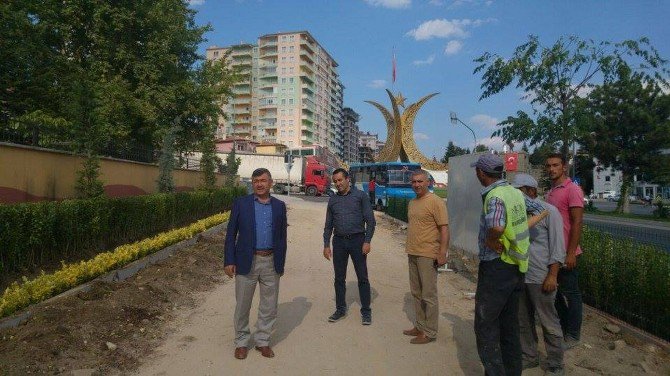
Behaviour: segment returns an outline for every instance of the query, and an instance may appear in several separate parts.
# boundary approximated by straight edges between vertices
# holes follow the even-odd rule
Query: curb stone
[[[146,267],[159,263],[172,256],[178,251],[182,249],[196,244],[200,237],[210,235],[221,231],[226,228],[228,222],[224,222],[195,235],[191,238],[178,242],[130,263],[119,269],[111,271],[83,284],[79,285],[48,299],[44,301],[33,304],[46,304],[51,303],[61,298],[82,292],[86,292],[91,290],[94,283],[99,281],[108,282],[121,282],[133,276]],[[32,312],[28,310],[17,314],[0,319],[0,329],[11,328],[17,327],[28,320],[32,317]]]

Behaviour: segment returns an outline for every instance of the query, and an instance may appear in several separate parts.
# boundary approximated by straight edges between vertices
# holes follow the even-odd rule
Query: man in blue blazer
[[[254,335],[255,348],[265,357],[271,358],[275,356],[268,342],[276,319],[280,276],[283,275],[287,245],[287,228],[286,205],[281,201],[269,195],[272,184],[271,173],[265,168],[258,168],[252,174],[253,194],[238,198],[234,201],[228,225],[224,250],[224,270],[227,275],[235,278],[236,307],[234,317],[234,325],[236,333],[235,344],[235,358],[246,359],[251,338],[249,326],[249,313],[257,283],[260,283],[260,298],[258,318]]]

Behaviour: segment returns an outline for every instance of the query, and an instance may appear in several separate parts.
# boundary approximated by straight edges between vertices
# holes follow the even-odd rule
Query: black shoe
[[[367,314],[362,314],[362,325],[371,325],[372,322],[371,313],[365,313]]]
[[[342,319],[346,316],[346,312],[340,311],[335,311],[328,319],[328,321],[333,323],[338,321]]]

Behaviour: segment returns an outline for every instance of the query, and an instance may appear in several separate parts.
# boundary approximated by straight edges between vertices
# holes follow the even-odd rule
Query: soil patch
[[[161,341],[173,331],[169,324],[172,318],[178,311],[195,307],[199,302],[201,293],[224,281],[222,256],[224,234],[220,233],[206,237],[201,237],[196,245],[185,248],[161,263],[147,268],[125,281],[116,283],[96,282],[91,290],[45,303],[38,304],[29,308],[33,315],[27,322],[16,328],[0,330],[0,375],[51,374],[66,374],[80,370],[85,374],[117,374],[130,372],[139,365],[140,360],[153,350]]]

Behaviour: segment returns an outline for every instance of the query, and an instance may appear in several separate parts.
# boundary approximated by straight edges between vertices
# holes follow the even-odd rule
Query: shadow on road
[[[470,320],[464,319],[456,315],[444,312],[440,315],[452,323],[452,328],[453,338],[456,345],[460,368],[465,375],[481,375],[483,372],[477,350],[476,343],[476,339],[474,335],[474,320]]]
[[[356,280],[347,282],[346,289],[347,293],[346,294],[346,303],[349,311],[352,312],[352,306],[354,303],[360,308],[360,298],[358,288],[358,284]],[[371,305],[379,294],[375,288],[371,285]],[[335,299],[334,294],[334,288],[333,291],[333,304]],[[371,308],[374,310],[374,307]]]
[[[275,330],[272,336],[273,345],[276,345],[288,337],[291,332],[300,325],[312,306],[312,303],[308,301],[306,297],[296,297],[290,302],[279,303],[277,320],[275,324]]]

